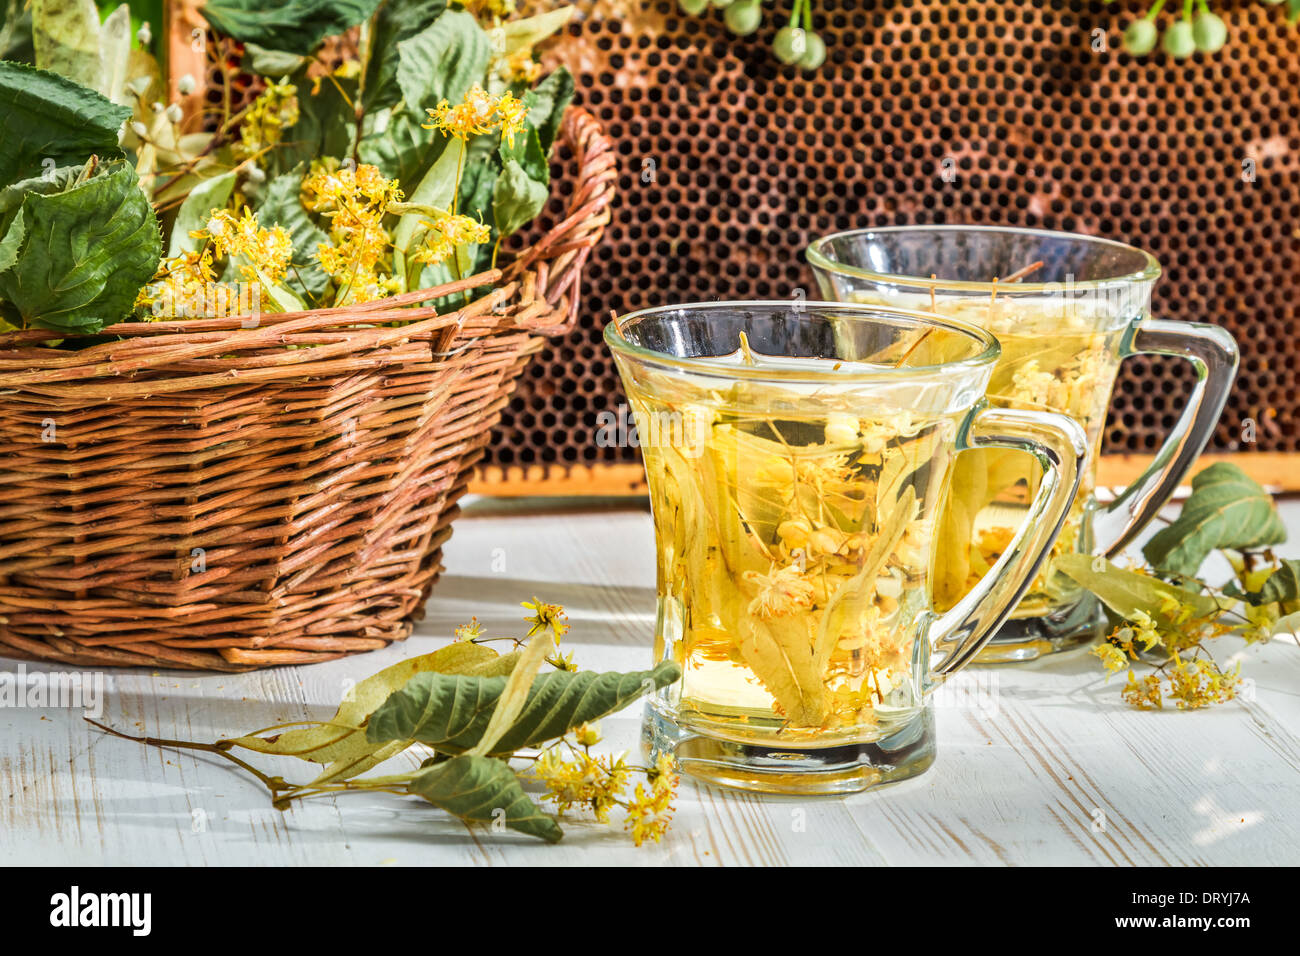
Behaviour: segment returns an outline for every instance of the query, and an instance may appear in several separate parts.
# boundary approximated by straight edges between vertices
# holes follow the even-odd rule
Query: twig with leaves
[[[353,686],[330,720],[292,722],[209,743],[129,735],[89,720],[103,731],[150,746],[212,753],[229,761],[265,785],[275,808],[286,811],[297,801],[316,796],[359,791],[416,795],[469,823],[491,823],[557,843],[564,835],[556,817],[541,810],[525,786],[545,789],[540,799],[553,803],[561,814],[575,807],[589,809],[600,823],[608,822],[615,807],[625,810],[624,825],[638,846],[648,839],[659,841],[670,823],[678,777],[666,755],[653,766],[628,765],[625,755],[594,755],[591,748],[601,740],[596,721],[679,679],[679,665],[667,661],[648,671],[624,673],[579,671],[555,647],[569,627],[562,606],[527,601],[529,631],[508,654],[491,649],[476,620],[457,630],[457,641],[437,651],[400,662]],[[309,761],[323,768],[312,780],[299,785],[269,774],[231,752],[236,749]],[[417,746],[429,754],[415,772],[365,776],[385,762]]]
[[[1228,671],[1215,660],[1208,644],[1215,638],[1234,633],[1252,644],[1300,630],[1300,560],[1278,558],[1270,548],[1286,541],[1286,530],[1268,493],[1236,466],[1218,462],[1197,475],[1179,517],[1154,535],[1142,549],[1148,565],[1123,569],[1100,557],[1075,554],[1058,557],[1055,567],[1098,597],[1116,620],[1107,640],[1092,650],[1111,674],[1127,670],[1128,678],[1122,697],[1134,706],[1145,709],[1161,708],[1168,699],[1180,709],[1194,709],[1235,698],[1241,681],[1240,665]],[[1222,553],[1234,569],[1234,579],[1219,587],[1198,576],[1208,556]],[[1147,663],[1152,669],[1139,677],[1137,666]]]

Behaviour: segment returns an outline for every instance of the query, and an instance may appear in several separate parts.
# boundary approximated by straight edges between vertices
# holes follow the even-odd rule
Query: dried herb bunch
[[[678,778],[670,758],[662,756],[654,766],[629,765],[625,755],[597,755],[591,750],[601,739],[596,721],[679,679],[680,667],[669,661],[645,672],[601,673],[577,670],[570,655],[559,655],[556,644],[569,628],[562,606],[526,601],[528,631],[523,639],[485,637],[476,619],[457,631],[457,641],[439,650],[400,662],[353,686],[329,721],[295,721],[208,743],[132,736],[90,721],[109,733],[152,746],[209,752],[223,757],[261,781],[276,808],[286,810],[300,799],[350,792],[383,792],[418,796],[467,822],[507,827],[554,843],[564,835],[557,819],[539,807],[527,788],[544,791],[538,799],[553,804],[561,814],[578,807],[606,824],[616,809],[623,812],[623,825],[638,846],[646,840],[660,841],[671,820]],[[292,757],[320,765],[320,773],[304,785],[267,774],[234,753],[238,749],[267,755]],[[367,775],[385,762],[409,750],[428,755],[414,772]],[[503,655],[486,645],[493,640],[509,640],[514,648]]]
[[[1180,709],[1194,709],[1235,698],[1241,683],[1240,665],[1226,670],[1210,653],[1211,640],[1232,633],[1253,644],[1300,630],[1300,560],[1278,558],[1269,547],[1286,541],[1286,531],[1270,496],[1234,464],[1216,463],[1193,478],[1193,490],[1178,518],[1155,534],[1142,550],[1148,566],[1121,568],[1099,557],[1075,554],[1058,557],[1055,566],[1103,601],[1116,621],[1107,640],[1093,649],[1109,673],[1128,671],[1123,699],[1142,709],[1162,708],[1167,700]],[[1217,586],[1199,576],[1206,559],[1215,551],[1226,557],[1234,572],[1233,580]],[[1139,666],[1151,669],[1139,676]]]

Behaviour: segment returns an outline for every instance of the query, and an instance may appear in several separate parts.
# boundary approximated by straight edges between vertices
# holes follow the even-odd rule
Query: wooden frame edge
[[[469,493],[500,497],[544,496],[642,496],[648,491],[641,464],[573,465],[487,466],[479,468],[469,486]],[[1300,453],[1280,452],[1204,454],[1193,469],[1194,474],[1214,463],[1226,461],[1238,465],[1257,482],[1274,492],[1300,492]],[[1154,456],[1150,455],[1103,455],[1099,463],[1098,484],[1102,486],[1123,486],[1129,484],[1149,466]]]

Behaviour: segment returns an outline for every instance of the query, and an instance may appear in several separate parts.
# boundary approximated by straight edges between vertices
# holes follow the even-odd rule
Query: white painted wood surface
[[[1107,685],[1094,658],[1075,653],[1032,664],[971,670],[939,712],[939,761],[926,775],[847,798],[798,799],[763,797],[683,784],[676,823],[663,844],[636,849],[618,828],[572,822],[563,843],[549,847],[523,836],[468,829],[417,799],[359,793],[315,800],[284,814],[271,808],[261,788],[215,757],[150,749],[98,733],[67,709],[0,709],[0,864],[407,864],[1118,864],[1300,864],[1300,647],[1287,639],[1238,652],[1252,683],[1246,699],[1204,712],[1136,712],[1121,704],[1117,677]],[[483,501],[467,509],[446,552],[447,569],[416,635],[402,645],[343,661],[240,675],[197,676],[178,672],[112,672],[103,720],[128,732],[208,740],[231,732],[331,713],[346,685],[408,655],[436,649],[473,613],[496,635],[517,632],[520,601],[534,596],[566,605],[573,626],[567,643],[586,667],[630,669],[647,666],[653,619],[653,540],[648,513],[635,506],[597,505],[582,510],[524,513],[505,503]],[[636,751],[639,709],[603,722],[607,748]],[[1300,503],[1282,504],[1293,539],[1300,539]],[[306,766],[285,761],[285,775],[300,779]]]

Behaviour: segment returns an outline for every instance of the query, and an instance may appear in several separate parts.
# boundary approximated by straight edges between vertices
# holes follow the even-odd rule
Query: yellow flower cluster
[[[242,274],[250,281],[258,278],[258,271],[268,282],[277,283],[285,277],[292,255],[292,239],[283,227],[277,226],[267,229],[260,227],[254,214],[246,208],[240,218],[228,210],[213,210],[205,228],[191,233],[192,237],[209,241],[218,256],[241,257],[243,261],[239,263]]]
[[[345,291],[338,304],[370,301],[392,293],[399,285],[386,272],[392,241],[382,221],[390,203],[400,201],[402,193],[395,180],[387,180],[374,165],[342,166],[332,159],[314,163],[302,186],[301,197],[304,207],[330,220],[330,242],[317,245],[317,258],[321,266]]]
[[[413,261],[436,265],[452,256],[458,247],[468,244],[482,244],[490,239],[490,227],[467,216],[449,214],[438,218],[432,222],[422,221],[421,225],[426,231],[423,243],[411,256]]]
[[[640,847],[647,838],[659,843],[671,823],[674,810],[672,802],[675,797],[678,779],[671,760],[667,755],[661,755],[649,775],[651,787],[647,790],[641,783],[636,786],[633,797],[627,807],[625,827],[631,834],[635,845]]]
[[[483,635],[483,629],[478,619],[475,615],[468,624],[458,626],[454,630],[455,637],[457,642],[471,642]]]
[[[1090,652],[1099,658],[1109,675],[1129,667],[1130,660],[1138,660],[1140,650],[1166,649],[1170,657],[1154,671],[1140,678],[1130,667],[1122,696],[1127,703],[1140,709],[1161,709],[1166,695],[1181,709],[1195,709],[1235,698],[1240,678],[1240,665],[1230,673],[1222,671],[1201,645],[1202,640],[1223,634],[1230,629],[1212,618],[1197,618],[1193,608],[1169,595],[1163,603],[1156,617],[1137,609],[1105,641]],[[1181,654],[1189,651],[1194,655],[1186,660]]]
[[[548,790],[543,799],[553,802],[561,813],[575,807],[589,809],[599,822],[607,823],[614,808],[621,805],[626,813],[624,828],[630,832],[636,845],[641,846],[647,839],[659,842],[671,823],[674,810],[673,803],[679,782],[671,757],[662,754],[651,768],[642,768],[647,783],[637,783],[631,797],[624,797],[633,769],[626,764],[624,757],[596,756],[572,747],[574,756],[568,760],[555,749],[546,751],[534,765],[533,774]],[[585,727],[577,731],[579,742],[585,747],[584,739],[595,741],[599,735]]]
[[[299,119],[299,106],[296,87],[292,84],[271,82],[249,109],[241,128],[240,141],[236,148],[242,157],[248,157],[279,144],[282,140],[284,129],[293,126]]]
[[[147,309],[150,314],[143,317],[148,321],[153,321],[239,314],[247,310],[249,303],[241,300],[231,289],[216,282],[211,250],[183,252],[176,256],[162,260],[154,281],[140,290],[133,307]]]
[[[550,749],[540,757],[532,770],[548,790],[544,798],[553,802],[561,813],[574,807],[585,807],[591,810],[599,822],[606,823],[613,808],[619,805],[621,795],[627,785],[631,771],[627,766],[623,756],[593,756],[583,751],[575,752],[573,759],[566,760],[557,749]]]
[[[464,140],[476,135],[487,134],[499,129],[504,140],[513,148],[515,135],[523,131],[527,108],[523,102],[508,91],[495,97],[476,83],[467,93],[463,101],[454,105],[443,99],[434,109],[426,110],[432,122],[424,125],[424,129],[438,129],[448,135]]]
[[[530,602],[521,602],[521,606],[532,612],[525,620],[531,625],[526,636],[531,637],[548,629],[552,630],[557,642],[567,633],[570,628],[564,608],[560,605],[544,603],[535,598]]]

